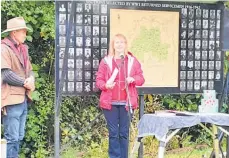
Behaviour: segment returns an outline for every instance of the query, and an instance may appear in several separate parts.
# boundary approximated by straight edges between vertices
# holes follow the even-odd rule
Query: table
[[[219,129],[226,134],[229,135],[229,132],[222,127],[223,126],[229,126],[229,114],[219,113],[200,113],[180,112],[176,112],[178,113],[170,114],[166,113],[156,114],[144,114],[141,118],[138,124],[138,138],[142,138],[146,136],[155,136],[160,142],[158,156],[158,158],[163,158],[166,144],[179,130],[186,127],[190,127],[198,124],[202,127],[213,136],[214,142],[214,147],[215,153],[217,158],[219,154],[219,143],[217,135],[217,128]],[[134,143],[134,147],[130,156],[131,157],[136,149],[139,147],[140,143],[141,142],[137,141]],[[204,123],[208,123],[212,124],[212,130],[211,130],[202,124]],[[174,130],[172,133],[168,135],[169,130]],[[138,140],[140,139],[135,139]]]

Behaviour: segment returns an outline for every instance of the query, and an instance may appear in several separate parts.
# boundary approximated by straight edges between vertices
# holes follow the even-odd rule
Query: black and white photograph
[[[184,81],[180,81],[180,89],[181,91],[185,91],[186,89],[186,82]]]
[[[105,57],[107,54],[107,49],[101,49],[101,58]]]
[[[60,14],[59,17],[59,24],[65,24],[66,20],[66,14]]]
[[[76,24],[82,24],[83,20],[83,15],[81,14],[76,14]]]
[[[208,47],[208,41],[207,40],[203,40],[202,43],[202,49],[207,49]]]
[[[210,50],[214,50],[215,48],[215,41],[211,40],[209,42],[209,48]]]
[[[96,69],[99,67],[99,60],[93,60],[93,68]]]
[[[61,79],[62,75],[61,77],[62,71],[61,69],[59,72],[59,80],[61,80]],[[66,75],[64,79],[65,81],[66,79]]]
[[[71,59],[74,58],[74,48],[70,47],[72,48],[69,48],[68,54],[69,52],[68,57],[69,58]]]
[[[107,12],[107,5],[101,5],[101,12],[102,14],[106,14]]]
[[[215,66],[216,70],[220,70],[221,68],[221,61],[216,61],[216,65]]]
[[[194,90],[196,91],[200,90],[200,81],[194,81]]]
[[[194,20],[189,20],[189,24],[188,25],[189,29],[194,29]]]
[[[195,27],[196,29],[200,29],[201,27],[201,20],[196,20]]]
[[[189,9],[189,19],[195,18],[194,17],[194,9]]]
[[[194,67],[193,62],[194,61],[188,61],[188,67],[189,69],[193,69],[193,65]]]
[[[89,71],[85,71],[85,80],[91,80],[91,72]]]
[[[91,12],[91,4],[86,3],[85,5],[85,9],[84,9],[87,13]]]
[[[81,3],[77,3],[76,10],[77,13],[79,13],[83,12],[83,4]]]
[[[218,80],[222,79],[221,78],[221,74],[220,71],[216,71],[215,79]]]
[[[182,28],[187,28],[187,20],[186,19],[182,19],[182,20],[181,24]]]
[[[201,9],[197,8],[199,9],[196,9],[196,18],[201,18]]]
[[[73,35],[71,38],[70,36],[69,42],[69,46],[74,46],[74,41],[73,37],[74,39]]]
[[[193,49],[194,43],[194,41],[192,40],[188,40],[188,47],[189,49]]]
[[[209,52],[209,58],[210,60],[214,60],[215,56],[214,57],[214,52],[215,51],[211,50]]]
[[[218,50],[220,47],[220,41],[217,40],[216,43],[216,49]]]
[[[195,69],[198,70],[200,69],[200,61],[195,61]]]
[[[82,92],[83,86],[82,82],[76,82],[76,91],[78,92]]]
[[[216,60],[221,60],[221,51],[217,51],[216,54]]]
[[[66,33],[66,29],[65,25],[59,25],[59,34],[61,35],[65,35]]]
[[[193,60],[194,54],[194,52],[192,51],[188,51],[188,60]]]
[[[206,9],[204,9],[203,12],[203,18],[208,18],[208,13],[210,12]]]
[[[61,68],[62,70],[63,66],[63,59],[59,59],[59,68]]]
[[[194,74],[194,78],[196,79],[200,79],[200,71],[195,71]]]
[[[101,16],[101,25],[107,25],[107,16]]]
[[[83,49],[81,48],[76,48],[76,57],[82,57],[83,53]]]
[[[201,89],[206,90],[207,88],[207,81],[205,80],[203,81],[201,81]]]
[[[93,71],[93,81],[97,80],[96,79],[96,75],[97,71]]]
[[[82,29],[82,26],[76,26],[76,36],[82,36],[82,31],[83,33]]]
[[[207,60],[207,53],[208,55],[207,51],[202,51],[202,60]]]
[[[86,92],[90,92],[91,91],[90,82],[85,82],[84,92],[85,91]]]
[[[85,58],[90,58],[91,56],[91,49],[90,48],[86,48],[84,54]]]
[[[181,48],[186,48],[186,40],[181,40]]]
[[[194,38],[194,30],[189,30],[188,33],[188,37],[189,39]]]
[[[208,38],[208,30],[203,30],[202,33],[202,38]]]
[[[208,81],[208,88],[209,90],[213,90],[214,88],[214,81]]]
[[[193,81],[187,81],[187,90],[189,91],[193,90]]]
[[[221,17],[221,10],[217,10],[217,19],[220,19]]]
[[[90,36],[91,34],[91,26],[85,26],[85,34],[86,36]]]
[[[217,20],[216,27],[218,29],[220,29],[220,20]]]
[[[69,69],[73,69],[74,67],[74,59],[68,59],[68,67]]]
[[[85,69],[91,69],[91,60],[89,59],[85,59],[84,64]]]
[[[74,82],[68,82],[68,92],[74,92]]]
[[[64,4],[60,4],[59,11],[60,12],[66,12],[66,8]]]
[[[91,38],[89,37],[88,36],[85,40],[85,45],[86,47],[90,47],[91,45]]]
[[[68,71],[68,80],[70,81],[74,81],[74,71]]]
[[[78,47],[82,47],[83,43],[83,38],[81,37],[76,37],[76,46]]]
[[[64,58],[65,48],[60,48],[59,54],[59,58],[63,59]]]
[[[209,71],[208,74],[208,79],[212,80],[213,78],[214,80],[214,71]]]
[[[99,38],[98,37],[94,37],[93,40],[93,45],[94,47],[98,47],[99,45]]]
[[[219,39],[220,37],[220,31],[218,29],[216,32],[216,38]]]
[[[93,29],[93,36],[99,36],[99,27],[98,26],[94,26]]]
[[[92,50],[93,54],[92,52],[93,56],[93,59],[99,59],[100,57],[99,49],[94,49]]]
[[[208,20],[203,20],[203,29],[208,29]]]
[[[180,64],[181,69],[184,70],[186,69],[186,61],[181,61]]]
[[[180,71],[180,79],[186,79],[186,71]]]
[[[201,45],[201,41],[199,40],[195,40],[195,49],[200,49]]]
[[[77,59],[76,62],[76,68],[82,68],[83,64],[83,63],[82,59]]]
[[[89,25],[91,24],[91,15],[84,15],[84,24]]]
[[[98,87],[97,89],[96,84],[97,83],[93,82],[93,90],[94,92],[98,91]]]
[[[186,38],[186,30],[182,30],[181,34],[181,38],[184,39]]]
[[[95,25],[99,25],[99,15],[93,15],[93,24]]]
[[[207,61],[202,61],[202,69],[205,70],[207,69]]]
[[[107,27],[101,27],[101,35],[103,36],[107,36]]]
[[[208,64],[209,70],[214,70],[214,61],[209,61],[209,66]]]
[[[61,46],[65,46],[66,44],[66,37],[64,36],[59,36],[59,45]]]
[[[215,10],[210,10],[210,19],[215,19]]]
[[[101,38],[101,46],[103,47],[107,47],[107,38]]]
[[[188,71],[187,74],[187,78],[189,79],[193,79],[193,71]]]
[[[215,31],[211,30],[210,29],[209,35],[210,33],[209,38],[211,39],[215,39]]]
[[[186,50],[181,50],[181,60],[185,60],[186,58]]]
[[[201,79],[207,79],[207,75],[208,77],[207,72],[208,71],[202,71],[201,74]]]
[[[210,29],[215,29],[216,25],[214,20],[210,20]]]
[[[182,8],[181,11],[182,18],[186,18],[187,16],[187,8]]]
[[[93,13],[95,14],[99,14],[99,10],[100,12],[99,8],[100,10],[99,5],[100,4],[93,4]]]
[[[200,51],[195,51],[195,60],[200,60]]]
[[[76,79],[77,81],[81,81],[83,77],[81,76],[83,76],[82,73],[83,71],[79,69],[76,69]]]

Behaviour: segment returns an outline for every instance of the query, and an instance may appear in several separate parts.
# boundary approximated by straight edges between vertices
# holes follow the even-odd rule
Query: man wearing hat
[[[26,39],[26,34],[29,29],[26,25],[25,20],[21,17],[17,17],[11,19],[7,21],[7,29],[1,33],[8,33],[10,34],[1,41],[1,74],[2,78],[1,89],[1,108],[3,113],[2,117],[4,129],[4,137],[7,141],[7,158],[18,158],[20,142],[24,136],[25,125],[27,113],[27,105],[30,100],[31,102],[31,92],[35,90],[34,80],[34,76],[32,70],[32,66],[28,54],[28,46],[23,43]]]

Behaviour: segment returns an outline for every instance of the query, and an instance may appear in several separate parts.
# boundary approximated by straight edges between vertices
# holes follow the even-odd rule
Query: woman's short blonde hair
[[[112,39],[109,44],[109,51],[108,55],[113,56],[115,55],[114,42],[117,38],[119,39],[123,39],[125,43],[125,48],[124,52],[126,56],[128,54],[127,45],[127,41],[126,37],[122,34],[116,34]]]

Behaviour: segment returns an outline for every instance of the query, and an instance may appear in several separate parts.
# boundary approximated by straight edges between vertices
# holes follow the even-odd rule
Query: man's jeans
[[[10,105],[6,106],[6,109],[7,115],[3,116],[4,135],[4,136],[7,141],[7,158],[18,158],[20,141],[23,139],[25,132],[25,127],[27,112],[27,101],[24,102],[20,104]]]
[[[103,110],[107,124],[108,129],[109,133],[109,158],[128,158],[128,146],[129,126],[129,120],[128,113],[125,108],[125,106],[119,105],[112,105],[112,110]]]

